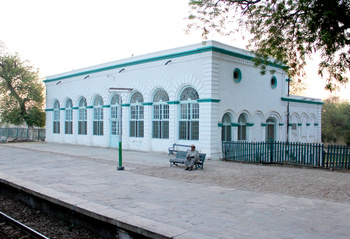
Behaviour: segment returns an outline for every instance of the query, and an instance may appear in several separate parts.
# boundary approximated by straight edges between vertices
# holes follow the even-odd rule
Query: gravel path
[[[163,167],[151,167],[143,165],[129,165],[134,167],[128,171],[135,173],[152,176],[170,179],[232,188],[250,191],[265,192],[291,196],[297,197],[317,199],[333,201],[337,202],[350,203],[350,175],[349,171],[333,171],[321,169],[304,168],[293,166],[265,165],[260,165],[230,162],[224,161],[213,161],[207,160],[204,165],[204,170],[185,171],[183,166]]]

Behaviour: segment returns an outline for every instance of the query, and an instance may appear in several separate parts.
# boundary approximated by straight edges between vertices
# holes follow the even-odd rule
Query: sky
[[[185,31],[188,21],[184,19],[188,14],[189,8],[188,4],[189,0],[134,0],[130,1],[122,0],[62,0],[58,1],[50,0],[0,0],[0,39],[5,45],[8,52],[19,54],[22,60],[29,60],[35,68],[39,69],[40,75],[44,77],[86,67],[135,56],[202,42],[201,33],[195,31],[188,35]],[[310,62],[306,79],[310,89],[304,95],[323,99],[329,95],[323,88],[325,84],[317,74],[317,62]],[[238,36],[223,37],[215,34],[210,39],[241,48],[245,48],[246,43]],[[350,84],[345,90],[335,93],[345,99],[350,99]]]

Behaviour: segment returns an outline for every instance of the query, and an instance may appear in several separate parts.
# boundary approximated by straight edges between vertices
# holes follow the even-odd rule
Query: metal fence
[[[350,153],[350,146],[330,145],[326,146],[322,144],[301,143],[279,142],[274,141],[260,142],[227,141],[222,143],[222,147],[223,159],[242,162],[261,163],[269,163],[282,164],[306,166],[314,167],[329,168],[349,169]]]
[[[3,137],[21,140],[30,140],[30,130],[27,128],[0,128],[0,136]],[[33,137],[34,141],[44,141],[45,139],[45,129],[34,129],[34,133]]]

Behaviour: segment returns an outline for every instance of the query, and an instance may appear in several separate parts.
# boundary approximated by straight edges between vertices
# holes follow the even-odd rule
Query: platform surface
[[[325,238],[350,238],[350,202],[339,202],[290,196],[281,194],[244,190],[190,181],[146,175],[142,172],[146,166],[160,170],[164,169],[184,175],[191,173],[199,176],[214,168],[218,161],[206,160],[203,170],[189,172],[180,167],[170,167],[167,153],[151,153],[128,151],[123,151],[123,162],[124,170],[118,170],[118,151],[114,149],[39,142],[33,143],[0,144],[0,180],[34,192],[75,210],[81,210],[104,220],[110,220],[117,225],[134,230],[144,229],[162,237],[182,239],[187,238],[207,239],[212,238],[235,238],[239,239],[254,238],[289,238]],[[350,173],[347,177],[350,183]]]

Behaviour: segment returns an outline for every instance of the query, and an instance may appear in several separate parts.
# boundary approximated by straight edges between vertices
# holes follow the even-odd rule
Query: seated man
[[[186,156],[186,160],[184,162],[186,166],[186,169],[184,170],[188,170],[191,171],[194,164],[198,161],[199,157],[199,152],[194,148],[196,148],[195,145],[192,144],[191,146],[191,150],[189,151],[188,152]]]

